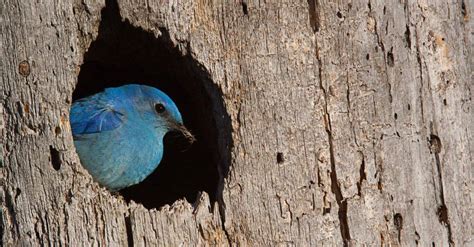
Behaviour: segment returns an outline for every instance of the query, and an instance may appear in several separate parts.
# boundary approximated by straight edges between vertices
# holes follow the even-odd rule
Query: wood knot
[[[27,77],[30,73],[31,72],[29,63],[27,63],[29,62],[25,60],[21,62],[20,63],[18,67],[19,72],[22,76]]]

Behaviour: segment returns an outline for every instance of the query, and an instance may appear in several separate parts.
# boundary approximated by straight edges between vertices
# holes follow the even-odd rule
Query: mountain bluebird
[[[82,164],[89,172],[96,181],[110,190],[115,191],[141,182],[157,168],[163,156],[163,139],[166,133],[173,130],[179,131],[192,143],[194,139],[193,135],[184,127],[182,117],[175,103],[163,92],[153,87],[133,84],[107,89],[102,92],[76,101],[71,105],[70,120],[75,146]]]

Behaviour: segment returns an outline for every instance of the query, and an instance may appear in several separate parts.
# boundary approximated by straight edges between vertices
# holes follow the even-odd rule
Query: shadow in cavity
[[[73,101],[101,91],[105,88],[118,86],[131,83],[146,84],[160,89],[169,95],[176,103],[182,114],[186,126],[194,133],[198,141],[189,147],[182,136],[171,133],[165,136],[165,149],[163,159],[156,171],[140,184],[119,191],[126,199],[141,203],[148,208],[158,208],[166,204],[171,204],[178,199],[185,198],[190,202],[194,202],[199,191],[206,191],[210,196],[212,202],[221,199],[223,180],[227,175],[230,160],[231,136],[230,118],[225,110],[221,92],[211,80],[209,74],[189,55],[182,55],[177,48],[173,47],[167,29],[160,29],[162,35],[157,38],[152,34],[121,20],[117,3],[109,0],[102,12],[102,18],[97,39],[92,43],[84,57],[76,88],[73,94]]]

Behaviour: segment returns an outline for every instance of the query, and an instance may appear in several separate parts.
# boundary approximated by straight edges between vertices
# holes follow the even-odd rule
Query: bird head
[[[184,126],[183,120],[181,114],[173,100],[167,95],[159,89],[153,87],[142,85],[131,84],[126,86],[130,90],[129,93],[139,95],[139,97],[132,97],[135,99],[134,105],[138,106],[139,110],[145,119],[158,128],[163,129],[163,128],[167,131],[177,131],[183,134],[183,135],[191,144],[196,140],[192,133]]]

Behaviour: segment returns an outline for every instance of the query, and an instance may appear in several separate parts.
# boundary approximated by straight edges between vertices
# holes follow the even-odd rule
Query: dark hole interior
[[[163,91],[172,98],[180,110],[185,124],[198,140],[189,146],[181,135],[172,133],[166,135],[164,141],[164,155],[160,164],[153,174],[139,184],[119,191],[127,201],[132,200],[149,208],[158,208],[166,204],[171,204],[178,199],[185,198],[190,202],[194,202],[199,191],[207,191],[212,201],[217,200],[222,188],[222,182],[228,171],[230,142],[230,119],[225,110],[220,90],[213,84],[207,72],[189,55],[183,55],[170,41],[169,35],[166,29],[160,29],[162,35],[157,38],[152,34],[121,20],[117,3],[109,0],[103,10],[98,37],[91,44],[84,57],[73,98],[75,100],[100,92],[105,88],[133,83],[153,86]]]

